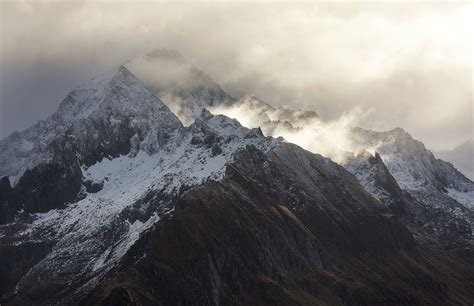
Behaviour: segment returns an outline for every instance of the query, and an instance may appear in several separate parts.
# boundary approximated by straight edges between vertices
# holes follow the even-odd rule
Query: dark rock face
[[[8,293],[13,292],[16,284],[21,278],[33,265],[40,261],[43,257],[47,255],[53,245],[53,243],[49,241],[29,241],[16,245],[12,242],[15,240],[10,238],[9,242],[8,237],[0,239],[0,258],[2,259],[0,265],[0,303],[4,304],[1,297],[8,297]],[[7,233],[18,233],[25,229],[23,224],[19,223],[14,223],[5,226]]]
[[[81,187],[81,172],[78,166],[74,164],[70,166],[63,163],[57,162],[58,163],[41,164],[31,170],[27,170],[15,187],[0,197],[0,206],[4,208],[5,214],[2,215],[0,223],[8,223],[14,221],[14,218],[18,211],[23,209],[26,213],[42,212],[46,212],[51,209],[64,207],[66,203],[73,201],[76,197]]]
[[[226,176],[222,182],[211,182],[188,190],[178,200],[173,217],[162,220],[155,229],[139,240],[122,263],[122,267],[112,273],[80,303],[85,305],[94,304],[108,305],[116,303],[147,305],[232,305],[241,304],[264,305],[357,304],[395,304],[462,303],[472,298],[472,284],[462,284],[459,279],[469,280],[473,267],[457,258],[452,262],[438,266],[446,255],[418,245],[406,228],[384,207],[360,187],[352,176],[329,160],[289,145],[267,155],[250,147],[236,156],[235,162],[227,168]],[[142,260],[136,260],[146,253]]]
[[[472,235],[471,224],[468,220],[474,220],[474,213],[463,206],[456,201],[446,195],[434,192],[430,195],[423,192],[416,193],[412,191],[409,195],[411,200],[409,203],[411,204],[409,213],[412,217],[414,227],[420,232],[429,235],[437,237],[446,247],[450,248],[455,245],[462,250],[469,249],[472,253],[474,250],[474,243]],[[439,207],[434,207],[426,202],[439,203]],[[423,199],[424,201],[418,200]]]
[[[45,212],[51,209],[64,207],[64,205],[74,199],[80,189],[80,185],[81,175],[77,165],[69,166],[60,163],[56,164],[43,164],[37,167],[32,170],[28,170],[20,180],[19,184],[15,188],[18,201],[24,205],[25,211],[30,212]]]
[[[371,249],[372,252],[388,252],[402,248],[409,248],[412,243],[411,237],[403,227],[397,228],[396,220],[386,217],[390,212],[364,190],[350,174],[341,167],[328,159],[305,151],[293,145],[287,145],[282,149],[277,150],[268,154],[268,161],[252,159],[236,160],[240,163],[239,172],[246,177],[255,177],[254,181],[256,186],[260,184],[268,184],[272,193],[268,196],[275,197],[297,215],[321,240],[328,239],[341,243],[340,247],[355,251]],[[374,233],[373,229],[381,227],[381,232],[390,231],[390,226],[395,226],[400,236],[387,238],[387,233]],[[372,236],[377,245],[370,241]]]
[[[85,180],[83,183],[83,184],[85,187],[87,192],[92,193],[96,193],[103,189],[103,182],[97,182],[89,180]]]
[[[0,180],[0,224],[11,222],[17,210],[17,206],[13,197],[13,190],[10,184],[9,177],[2,177]]]

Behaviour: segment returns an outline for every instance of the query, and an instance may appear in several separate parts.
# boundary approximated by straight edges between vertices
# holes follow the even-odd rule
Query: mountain
[[[45,212],[52,208],[58,208],[80,196],[81,186],[81,165],[88,166],[107,157],[116,157],[136,149],[136,145],[145,140],[149,152],[156,150],[160,145],[159,137],[163,142],[170,133],[183,125],[178,119],[154,94],[144,87],[138,79],[122,66],[118,70],[97,78],[86,84],[81,85],[68,94],[55,113],[46,120],[39,122],[23,132],[16,132],[0,141],[0,176],[7,176],[13,187],[0,206],[1,218],[2,223],[13,220],[17,211],[21,210],[27,213]],[[9,182],[4,182],[2,187],[10,191]],[[62,179],[58,182],[53,182],[55,178]]]
[[[416,202],[392,173],[394,167],[382,155],[359,155],[360,165],[366,159],[375,172],[366,176],[375,185],[360,185],[365,181],[345,169],[364,169],[359,166],[345,168],[329,159],[305,150],[280,138],[266,137],[259,128],[245,128],[237,120],[200,109],[215,102],[199,100],[201,96],[190,96],[188,101],[197,104],[194,122],[185,127],[159,97],[123,66],[116,70],[79,86],[68,95],[54,114],[24,131],[15,133],[0,141],[0,281],[1,304],[14,305],[226,305],[397,304],[469,304],[474,298],[474,264],[470,255],[443,247],[436,233],[417,231],[403,210]],[[461,193],[469,190],[471,182],[441,163],[435,163],[436,170],[419,173],[442,194],[451,188]],[[274,119],[266,112],[271,121],[291,120],[298,111]],[[383,188],[387,199],[399,204],[391,206],[374,188]],[[451,175],[452,182],[436,176]],[[177,55],[166,54],[176,62]]]
[[[474,139],[470,139],[456,147],[451,150],[439,151],[433,153],[440,158],[450,162],[471,180],[474,180]]]
[[[238,119],[244,126],[262,129],[263,135],[285,136],[308,149],[334,157],[337,161],[356,177],[362,186],[385,205],[410,228],[411,233],[419,238],[421,243],[435,239],[443,248],[462,254],[472,254],[474,245],[473,228],[474,214],[474,183],[457,170],[450,164],[438,159],[417,140],[400,128],[385,132],[376,132],[324,122],[313,112],[274,107],[254,96],[247,95],[240,98],[207,106],[213,113],[226,115]],[[354,152],[347,151],[347,143],[343,151],[336,146],[339,138],[349,143]],[[184,109],[190,108],[184,104]]]
[[[20,262],[14,264],[2,256],[5,270],[13,264],[17,270],[5,271],[7,283],[1,294],[9,292],[16,281],[16,290],[35,293],[44,290],[62,291],[62,285],[87,287],[119,261],[142,232],[154,224],[164,215],[172,213],[173,203],[178,195],[191,186],[200,184],[209,178],[217,179],[222,175],[223,167],[237,149],[252,145],[264,151],[277,144],[276,140],[263,138],[258,130],[243,129],[235,120],[205,113],[191,126],[184,128],[176,117],[152,92],[147,89],[124,67],[120,67],[117,71],[78,87],[68,95],[55,113],[44,122],[40,122],[24,132],[15,133],[1,142],[2,165],[13,165],[1,169],[3,191],[0,204],[4,212],[2,222],[7,224],[2,229],[2,255],[25,251],[34,253],[25,259],[25,266]],[[15,155],[26,141],[33,142],[24,155]],[[9,179],[10,174],[18,177],[11,187]],[[27,274],[18,273],[24,269]]]
[[[422,142],[416,140],[408,133],[400,128],[385,132],[377,132],[355,128],[353,132],[354,141],[364,146],[374,148],[382,157],[385,161],[391,173],[396,177],[398,182],[403,188],[414,190],[429,186],[441,191],[448,189],[452,189],[463,192],[474,191],[474,184],[467,178],[450,164],[444,161],[435,158],[432,152],[426,149]]]
[[[323,122],[315,112],[275,107],[254,96],[248,95],[208,107],[211,112],[235,118],[245,126],[254,128],[259,127],[264,134],[276,137],[284,136],[312,151],[331,156],[358,178],[360,183],[375,196],[394,209],[405,214],[400,216],[408,220],[411,227],[422,233],[430,232],[450,247],[453,243],[460,244],[457,249],[472,249],[474,244],[473,232],[474,228],[474,183],[450,164],[438,159],[418,141],[414,139],[405,131],[399,128],[385,132],[378,132]],[[342,137],[342,142],[347,142],[344,148],[339,148],[337,143]],[[366,155],[367,151],[376,153]],[[353,152],[347,150],[348,146]]]
[[[236,154],[232,163],[227,166],[225,175],[221,181],[210,181],[185,193],[178,201],[172,218],[161,223],[132,249],[126,267],[116,275],[111,276],[87,296],[86,303],[116,304],[120,302],[143,304],[200,304],[204,305],[255,304],[293,305],[375,303],[413,304],[445,301],[449,303],[463,302],[472,298],[466,290],[470,290],[468,273],[473,267],[459,258],[418,244],[407,230],[390,211],[364,190],[350,174],[341,167],[327,159],[303,150],[293,145],[283,143],[274,150],[265,153],[249,147]],[[134,261],[144,253],[148,256],[141,261]],[[467,280],[465,284],[460,284],[459,279]]]
[[[405,213],[404,217],[408,218],[412,227],[424,232],[429,231],[449,245],[453,241],[462,243],[461,249],[472,248],[474,244],[474,183],[450,164],[436,158],[421,142],[414,139],[407,132],[400,128],[385,132],[370,131],[359,128],[335,127],[322,121],[315,112],[277,107],[271,105],[252,95],[245,96],[214,104],[198,102],[198,110],[205,106],[214,114],[223,114],[236,119],[245,126],[261,129],[264,135],[287,137],[313,151],[326,154],[334,158],[355,176],[364,187],[380,200],[392,208]],[[334,148],[333,139],[342,136],[349,142],[353,152]],[[172,104],[178,103],[180,109],[188,109],[189,114],[193,114],[188,105],[191,100],[183,104],[175,99]],[[179,53],[173,53],[175,58],[179,58],[182,63],[186,62]],[[211,88],[219,87],[215,81],[210,81]],[[183,87],[192,82],[181,83],[181,90],[186,91]],[[375,156],[367,152],[375,152]],[[395,203],[397,207],[391,205]]]
[[[376,151],[377,168],[370,161],[374,157],[369,153],[361,154],[347,160],[344,165],[350,172],[354,174],[367,189],[390,206],[395,199],[398,210],[403,209],[406,217],[412,220],[412,227],[423,233],[428,233],[442,239],[444,243],[450,245],[460,243],[463,250],[467,248],[472,250],[474,243],[472,234],[474,226],[474,183],[467,178],[449,163],[436,158],[421,142],[413,139],[411,135],[400,128],[385,132],[376,132],[354,127],[352,131],[352,139],[360,147],[370,148]]]
[[[235,100],[204,72],[186,61],[186,59],[178,52],[174,50],[162,49],[157,49],[141,57],[134,58],[125,65],[146,84],[145,85],[161,98],[167,105],[179,118],[185,125],[191,124],[196,117],[200,115],[202,109],[229,102]]]
[[[237,98],[233,97],[222,89],[220,85],[204,72],[190,63],[177,51],[166,49],[157,49],[141,57],[134,58],[125,65],[156,94],[179,118],[186,125],[191,124],[204,108],[218,114],[225,114],[233,118],[233,114],[240,119],[245,121],[244,125],[254,125],[254,123],[265,123],[260,125],[263,131],[267,131],[270,136],[270,132],[293,122],[310,123],[319,118],[314,111],[304,111],[272,106],[254,96],[248,95]],[[243,117],[240,112],[244,112]]]

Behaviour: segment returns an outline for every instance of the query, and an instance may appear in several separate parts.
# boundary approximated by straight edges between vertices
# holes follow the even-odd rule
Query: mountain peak
[[[121,65],[116,71],[112,79],[112,81],[124,81],[124,80],[134,83],[136,83],[140,81],[123,65]]]
[[[14,186],[25,171],[45,162],[58,151],[62,151],[67,146],[77,154],[82,156],[80,160],[86,164],[90,164],[104,157],[120,154],[128,154],[134,134],[139,137],[133,141],[143,140],[147,135],[155,133],[169,133],[181,127],[181,122],[157,96],[143,85],[126,67],[120,66],[111,72],[92,79],[78,86],[66,96],[59,106],[58,110],[45,121],[37,124],[24,131],[8,137],[0,142],[0,176],[9,176],[11,181]],[[158,146],[155,136],[148,146],[152,150]]]
[[[397,127],[389,131],[386,132],[397,136],[410,136],[408,137],[412,138],[410,134],[407,131],[400,127]]]
[[[65,123],[88,117],[101,108],[119,108],[118,103],[127,108],[125,109],[138,108],[137,101],[142,101],[136,97],[149,97],[142,103],[141,107],[148,107],[147,104],[164,105],[157,97],[151,98],[154,94],[146,88],[136,76],[129,71],[126,67],[122,65],[110,72],[90,80],[78,86],[66,96],[56,112],[53,116],[53,120],[60,121]]]
[[[162,99],[165,103],[180,119],[185,125],[189,125],[193,123],[194,119],[198,117],[202,109],[218,105],[227,103],[235,99],[222,89],[219,84],[203,71],[187,62],[179,52],[173,50],[163,49],[158,49],[140,57],[135,58],[127,63],[127,67],[153,91],[158,96]]]

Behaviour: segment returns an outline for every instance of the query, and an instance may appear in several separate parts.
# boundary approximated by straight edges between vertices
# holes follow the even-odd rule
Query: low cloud
[[[371,149],[366,147],[361,147],[359,143],[354,142],[353,134],[351,132],[353,127],[360,125],[369,114],[359,109],[344,114],[337,119],[326,121],[317,116],[314,112],[296,111],[284,108],[274,108],[254,97],[247,96],[231,105],[219,105],[210,109],[213,114],[222,114],[238,120],[243,125],[250,128],[260,127],[265,136],[282,137],[287,141],[296,144],[312,152],[321,154],[332,159],[341,164],[351,153],[357,153],[362,150],[367,150],[374,154],[375,148]]]
[[[314,110],[327,122],[344,122],[357,115],[357,108],[367,115],[353,120],[367,128],[388,129],[401,126],[434,149],[449,148],[473,136],[472,65],[472,3],[388,3],[307,3],[303,4],[245,3],[185,3],[129,2],[91,1],[73,2],[41,1],[1,2],[0,79],[0,138],[17,129],[22,129],[53,112],[66,94],[75,84],[157,48],[178,49],[187,59],[207,73],[233,95],[252,94],[278,106]],[[157,74],[174,73],[165,66]]]

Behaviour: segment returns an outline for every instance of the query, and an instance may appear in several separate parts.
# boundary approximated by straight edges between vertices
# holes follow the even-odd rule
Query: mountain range
[[[449,163],[437,158],[401,127],[384,133],[353,127],[346,132],[357,151],[339,151],[344,158],[336,161],[281,138],[282,131],[293,133],[322,122],[316,112],[277,107],[252,96],[232,97],[204,72],[193,66],[175,51],[158,50],[78,86],[67,95],[53,115],[23,131],[14,133],[0,141],[0,303],[8,305],[179,305],[472,304],[474,297],[473,227],[474,223],[474,183]],[[237,115],[233,119],[220,113]]]

